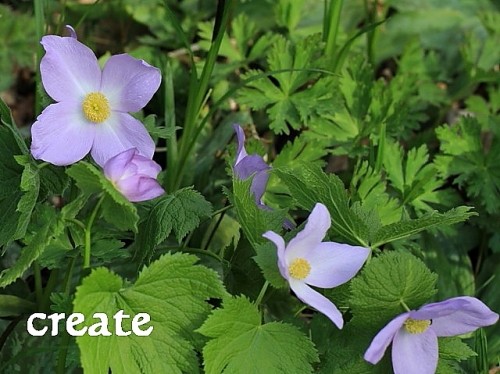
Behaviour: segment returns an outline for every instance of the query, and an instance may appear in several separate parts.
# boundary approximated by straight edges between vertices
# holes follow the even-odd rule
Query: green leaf
[[[476,282],[470,255],[466,252],[475,246],[474,233],[468,226],[462,225],[454,236],[450,237],[443,234],[430,233],[422,236],[422,259],[430,269],[438,275],[438,284],[437,282],[438,293],[436,299],[443,300],[460,295],[465,295],[474,296]]]
[[[423,262],[412,255],[406,253],[392,252],[383,253],[371,260],[351,283],[351,295],[350,302],[353,315],[367,325],[376,325],[390,320],[405,311],[401,303],[404,302],[411,309],[416,309],[429,300],[436,292],[435,287],[437,276],[428,269]]]
[[[136,245],[138,249],[142,254],[143,259],[148,258],[150,259],[154,252],[156,246],[165,240],[173,230],[178,241],[179,242],[190,232],[197,228],[200,223],[200,218],[210,216],[212,209],[211,204],[197,191],[191,188],[185,188],[168,195],[166,195],[157,200],[149,212],[146,218],[140,225],[140,229],[136,237]]]
[[[451,360],[456,360],[460,361],[465,360],[471,357],[477,356],[477,354],[465,343],[458,337],[451,337],[449,338],[439,338],[439,355],[440,359]]]
[[[0,318],[5,317],[19,316],[25,314],[32,312],[36,307],[34,303],[18,297],[11,295],[0,295]]]
[[[283,288],[288,287],[288,284],[279,271],[277,263],[278,260],[277,255],[277,251],[276,247],[273,243],[269,242],[264,244],[258,245],[255,249],[257,254],[254,258],[255,262],[257,263],[263,274],[265,279],[275,288]]]
[[[47,165],[39,170],[40,180],[40,196],[43,197],[53,195],[62,195],[64,191],[68,185],[69,179],[63,167],[59,167],[51,165]]]
[[[18,203],[16,211],[19,212],[18,226],[14,235],[13,240],[20,239],[24,237],[39,195],[40,185],[40,178],[38,170],[31,162],[31,160],[26,156],[18,156],[16,159],[20,165],[25,166],[22,174],[20,187],[22,192],[24,193]]]
[[[497,213],[500,209],[500,178],[497,167],[500,163],[500,142],[497,136],[491,133],[484,136],[489,136],[489,145],[483,145],[481,141],[483,137],[481,133],[481,127],[477,119],[470,117],[462,117],[458,124],[451,126],[443,126],[437,129],[436,133],[441,143],[441,154],[437,155],[435,161],[436,169],[444,178],[453,177],[454,183],[465,189],[469,197],[479,199],[478,203],[485,207],[488,213]]]
[[[300,167],[290,168],[275,168],[274,171],[282,181],[286,184],[290,191],[292,197],[296,200],[299,205],[308,210],[312,210],[315,204],[319,202],[327,206],[331,214],[332,220],[332,230],[352,244],[357,244],[368,247],[369,229],[365,223],[349,206],[349,198],[342,182],[336,175],[324,173],[318,166],[307,164],[300,164]]]
[[[23,169],[15,160],[13,156],[22,154],[15,142],[11,132],[6,127],[0,126],[0,218],[0,246],[5,244],[11,240],[16,233],[20,214],[17,210],[18,204],[23,194],[19,187],[20,186]]]
[[[472,207],[461,206],[440,214],[436,211],[429,213],[417,219],[402,221],[385,226],[379,229],[374,236],[372,247],[378,247],[389,242],[405,238],[431,228],[446,226],[465,221],[472,216],[477,215],[477,213],[471,211]]]
[[[136,372],[147,373],[167,373],[198,372],[198,364],[194,350],[192,331],[200,326],[210,310],[210,305],[205,301],[209,298],[217,298],[225,296],[225,291],[215,272],[200,265],[195,265],[197,257],[183,254],[168,254],[163,256],[141,272],[135,284],[129,286],[117,275],[104,268],[98,268],[82,281],[82,285],[77,288],[73,311],[85,314],[85,327],[99,321],[92,316],[96,311],[106,313],[110,322],[109,331],[114,335],[93,337],[86,335],[76,338],[80,349],[82,366],[85,372],[94,373],[106,373],[110,369],[115,374]],[[114,322],[112,316],[121,309],[131,318],[139,313],[148,313],[152,319],[148,326],[153,326],[153,332],[147,337],[142,337],[131,334],[127,336],[116,336]],[[123,331],[130,331],[131,319],[125,319],[123,325]]]
[[[377,222],[369,225],[370,231],[373,232],[377,230],[381,224],[389,224],[400,221],[402,214],[402,210],[399,200],[388,196],[386,182],[382,179],[382,175],[369,166],[368,162],[365,161],[360,163],[356,169],[351,182],[351,191],[355,192],[361,203],[360,207],[367,214],[374,214],[378,217]]]
[[[22,154],[28,154],[30,153],[27,147],[25,142],[19,132],[12,116],[11,112],[9,108],[4,101],[0,97],[0,128],[6,128],[2,124],[6,126],[12,135],[14,139]]]
[[[442,189],[446,181],[438,175],[435,165],[429,162],[429,155],[426,145],[410,149],[404,159],[401,147],[397,143],[390,141],[386,141],[386,151],[384,155],[384,166],[392,186],[399,192],[403,205],[412,206],[418,215],[428,212],[433,211],[432,205],[439,205],[449,208],[458,205],[456,194],[452,189]]]
[[[295,44],[282,37],[278,37],[268,53],[268,62],[270,70],[275,72],[272,80],[259,71],[251,71],[242,78],[248,82],[245,87],[239,90],[239,103],[248,105],[255,110],[266,109],[270,119],[269,127],[277,134],[282,133],[289,134],[290,128],[298,130],[303,126],[299,111],[299,106],[294,102],[293,98],[304,84],[313,78],[317,73],[306,70],[311,67],[311,61],[318,50],[319,34],[304,39]],[[308,97],[310,102],[316,99],[312,94]],[[262,79],[251,79],[260,76]]]
[[[118,228],[124,230],[130,229],[137,233],[137,225],[139,218],[136,207],[121,194],[113,185],[110,181],[105,178],[104,174],[91,164],[87,162],[80,161],[72,166],[65,171],[70,177],[74,179],[77,185],[83,193],[88,195],[96,193],[104,193],[105,197],[102,204],[102,214],[104,219]]]
[[[304,162],[316,164],[322,166],[326,163],[322,159],[328,152],[323,143],[315,139],[308,139],[302,135],[294,139],[293,142],[288,141],[273,162],[273,167],[279,167],[291,165],[295,162]]]
[[[222,308],[214,311],[198,330],[203,335],[212,338],[203,348],[204,366],[206,374],[233,373],[276,373],[281,372],[302,374],[313,372],[312,363],[318,361],[318,356],[313,344],[307,337],[294,326],[278,322],[272,322],[265,324],[261,324],[261,318],[258,308],[247,299],[243,297],[225,299]]]
[[[25,271],[29,268],[34,261],[41,256],[44,251],[53,241],[57,237],[62,233],[65,227],[61,218],[57,216],[54,210],[48,208],[43,211],[47,213],[46,222],[39,228],[35,234],[30,240],[28,245],[23,248],[19,257],[14,265],[7,269],[3,270],[0,274],[0,288],[7,286],[23,275]]]
[[[258,207],[253,196],[250,191],[252,179],[242,181],[235,177],[233,179],[233,195],[228,194],[231,201],[235,208],[236,215],[246,237],[255,249],[260,244],[268,241],[261,236],[266,232],[270,230],[277,232],[281,231],[284,220],[284,212],[279,210],[266,210]]]

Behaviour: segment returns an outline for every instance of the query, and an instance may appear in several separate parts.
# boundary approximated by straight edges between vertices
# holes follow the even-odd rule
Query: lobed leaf
[[[215,310],[197,331],[211,339],[203,348],[204,366],[206,374],[233,373],[265,373],[284,372],[292,374],[312,373],[313,369],[311,364],[318,361],[318,355],[312,342],[294,326],[278,322],[273,322],[262,324],[258,308],[244,297],[225,298],[222,308]]]
[[[184,188],[172,194],[164,196],[157,200],[149,212],[146,218],[140,225],[140,229],[136,237],[136,245],[143,258],[151,258],[157,245],[164,241],[170,234],[173,229],[176,237],[179,242],[190,232],[197,228],[200,223],[200,218],[210,216],[212,209],[211,204],[198,192],[191,188]]]
[[[387,252],[371,260],[351,283],[351,292],[350,303],[353,314],[361,323],[372,326],[388,321],[405,311],[402,305],[402,301],[411,309],[417,308],[428,301],[436,292],[435,288],[437,276],[428,269],[422,261],[407,253],[393,252]]]
[[[82,285],[77,288],[73,312],[83,313],[86,321],[78,327],[89,326],[99,320],[92,318],[95,312],[105,313],[111,322],[109,328],[113,336],[85,336],[77,337],[84,372],[98,373],[111,371],[116,374],[136,372],[145,373],[170,373],[197,372],[198,364],[194,350],[192,331],[198,327],[209,312],[211,306],[205,301],[209,298],[217,298],[225,296],[225,291],[215,272],[201,265],[195,265],[197,257],[183,254],[166,254],[141,271],[136,282],[132,285],[126,285],[121,277],[104,268],[94,269],[90,275],[83,280]],[[153,332],[148,336],[137,336],[133,334],[126,336],[116,336],[113,315],[121,309],[132,318],[139,313],[148,313],[152,320],[147,326],[153,326]],[[131,319],[125,319],[122,326],[124,331],[130,331]]]

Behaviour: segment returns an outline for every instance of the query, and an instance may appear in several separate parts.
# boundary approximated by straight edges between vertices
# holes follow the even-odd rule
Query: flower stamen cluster
[[[431,320],[417,320],[410,318],[408,318],[404,323],[404,327],[407,332],[411,334],[420,334],[424,332],[428,329],[431,324]]]
[[[104,121],[109,118],[110,114],[110,107],[109,102],[105,95],[99,92],[93,92],[86,95],[83,101],[82,106],[82,110],[86,118],[90,121],[94,123],[100,123]]]
[[[291,277],[301,280],[306,278],[310,273],[311,269],[311,267],[310,263],[306,260],[302,258],[297,258],[289,265],[288,270]]]

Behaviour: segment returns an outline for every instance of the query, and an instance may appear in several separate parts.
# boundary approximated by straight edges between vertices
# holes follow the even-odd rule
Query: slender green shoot
[[[324,23],[324,28],[327,32],[326,39],[326,47],[325,52],[327,57],[333,59],[336,47],[338,33],[340,20],[340,16],[343,4],[343,0],[330,0],[328,7],[325,3],[325,9],[328,13],[325,12],[325,16],[326,20]],[[325,0],[326,3],[329,0]]]

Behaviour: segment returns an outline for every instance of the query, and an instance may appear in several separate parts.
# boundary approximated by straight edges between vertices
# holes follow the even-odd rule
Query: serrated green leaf
[[[10,131],[14,139],[22,154],[29,154],[29,151],[27,147],[25,142],[19,132],[12,116],[11,112],[9,108],[3,100],[4,99],[0,98],[0,127],[5,128],[2,124],[6,126]]]
[[[318,74],[309,70],[312,58],[318,50],[319,35],[315,35],[295,43],[278,36],[268,53],[268,62],[270,70],[274,71],[273,80],[258,71],[252,71],[242,77],[248,81],[245,87],[239,90],[239,103],[248,105],[255,110],[266,109],[270,119],[269,127],[276,133],[289,133],[289,127],[299,129],[303,126],[298,105],[294,102],[293,97],[306,82]],[[312,96],[314,92],[309,94],[309,102],[316,100]],[[261,75],[262,79],[250,79]]]
[[[21,178],[23,171],[23,167],[16,162],[13,156],[22,154],[15,142],[12,133],[5,126],[0,126],[0,161],[0,246],[5,244],[11,240],[15,234],[18,226],[18,222],[20,214],[17,210],[18,204],[23,194],[19,187],[21,182]]]
[[[288,141],[273,162],[273,167],[280,167],[290,165],[295,162],[303,162],[312,163],[321,166],[325,163],[322,159],[328,152],[324,144],[317,140],[308,140],[302,135],[293,140],[293,142]]]
[[[373,221],[368,225],[371,233],[375,232],[382,224],[385,225],[397,222],[401,219],[402,213],[402,208],[398,200],[389,196],[386,190],[386,183],[382,179],[381,173],[379,173],[369,166],[368,162],[362,162],[357,167],[351,181],[351,190],[355,192],[360,201],[360,209],[355,210],[357,214],[361,216],[361,209],[365,216],[372,215],[376,215],[378,219]]]
[[[13,240],[20,239],[24,237],[39,195],[40,185],[40,178],[38,169],[32,164],[30,159],[26,156],[20,156],[16,158],[20,165],[25,166],[22,174],[20,187],[23,194],[18,203],[16,211],[19,212],[19,216],[17,228],[13,238]]]
[[[384,166],[389,180],[391,184],[399,193],[403,205],[412,206],[418,216],[433,210],[432,206],[439,205],[445,207],[450,208],[459,204],[457,200],[455,191],[442,188],[445,184],[445,180],[438,175],[435,165],[429,162],[429,155],[426,145],[410,149],[404,158],[402,149],[397,143],[390,141],[386,141],[386,151],[384,155]]]
[[[284,220],[284,212],[279,210],[273,210],[261,209],[256,205],[254,197],[250,191],[252,179],[242,181],[237,178],[233,178],[233,194],[228,196],[235,208],[236,215],[246,237],[255,249],[258,245],[267,241],[261,236],[266,232],[270,230],[280,233]]]
[[[39,170],[40,180],[40,196],[44,197],[48,195],[62,195],[64,191],[68,185],[69,179],[66,173],[64,168],[51,165],[47,165]]]
[[[455,337],[451,337],[449,338],[440,338],[438,343],[439,349],[439,355],[440,359],[461,361],[477,355],[470,347],[459,338]]]
[[[278,322],[262,324],[259,309],[247,299],[243,297],[225,299],[222,308],[214,311],[198,330],[202,334],[212,339],[205,345],[203,352],[205,372],[209,374],[229,373],[265,373],[284,372],[292,374],[312,373],[313,369],[311,364],[318,361],[317,353],[312,342],[294,326]]]
[[[91,316],[97,311],[107,314],[109,320],[113,322],[112,316],[121,309],[131,317],[140,313],[148,313],[152,319],[148,326],[154,326],[151,335],[147,337],[140,337],[133,334],[123,337],[115,336],[103,336],[91,337],[87,335],[76,338],[80,349],[82,366],[85,372],[98,373],[111,371],[116,374],[137,372],[146,373],[197,373],[198,365],[191,335],[193,330],[198,327],[209,312],[211,306],[205,301],[209,298],[218,298],[226,295],[222,285],[215,272],[200,265],[195,265],[196,257],[183,254],[167,254],[143,269],[134,285],[129,286],[125,285],[123,279],[104,268],[98,268],[82,281],[82,285],[77,288],[73,312],[83,313],[86,318],[84,323],[79,326],[88,326],[98,321]],[[130,332],[131,320],[125,319],[123,325],[123,329]],[[114,323],[110,323],[109,332],[115,333]]]
[[[10,284],[23,275],[24,273],[31,265],[43,252],[52,241],[64,231],[64,225],[62,221],[53,210],[46,210],[50,215],[46,222],[38,230],[30,240],[29,244],[22,249],[20,256],[12,267],[4,270],[0,273],[0,289]]]
[[[83,193],[88,195],[96,193],[104,193],[105,196],[102,205],[102,214],[104,219],[108,222],[114,225],[120,229],[126,230],[130,229],[137,233],[137,225],[139,218],[136,207],[121,194],[113,185],[110,181],[105,178],[104,174],[91,164],[87,162],[80,161],[79,163],[73,165],[65,171],[74,180]]]
[[[465,221],[472,216],[477,215],[477,213],[471,211],[472,207],[462,206],[450,210],[444,213],[439,213],[436,211],[429,213],[417,219],[402,221],[385,226],[379,229],[374,235],[372,247],[378,247],[389,242],[405,238],[431,228],[446,226]]]
[[[155,247],[166,239],[173,230],[178,241],[179,242],[190,232],[197,228],[200,223],[200,218],[210,216],[212,209],[211,204],[198,192],[191,188],[184,188],[172,194],[161,197],[154,205],[149,212],[146,218],[140,225],[140,229],[136,237],[136,243],[137,249],[142,255],[142,259],[151,258],[154,252]]]
[[[369,229],[365,222],[350,209],[349,204],[349,198],[342,182],[336,175],[324,173],[320,168],[314,165],[304,164],[300,164],[300,166],[292,169],[288,168],[275,168],[274,171],[278,176],[288,187],[292,196],[300,206],[311,211],[315,204],[319,202],[327,206],[332,216],[332,230],[352,244],[357,244],[368,247],[369,233]]]
[[[483,146],[482,141],[481,126],[476,118],[468,117],[462,117],[456,126],[442,126],[435,131],[441,143],[441,154],[437,155],[435,161],[436,169],[444,178],[453,177],[454,183],[461,187],[464,187],[469,197],[479,199],[478,203],[485,207],[488,213],[497,213],[500,209],[500,178],[498,172],[498,166],[500,162],[500,142],[497,136],[491,133],[487,135],[489,139],[489,146]]]
[[[371,260],[351,283],[351,293],[350,302],[353,315],[365,324],[373,326],[390,320],[405,311],[401,303],[403,302],[411,309],[415,309],[427,302],[436,292],[435,287],[437,276],[428,269],[423,262],[412,255],[406,253],[392,252],[387,252]]]

